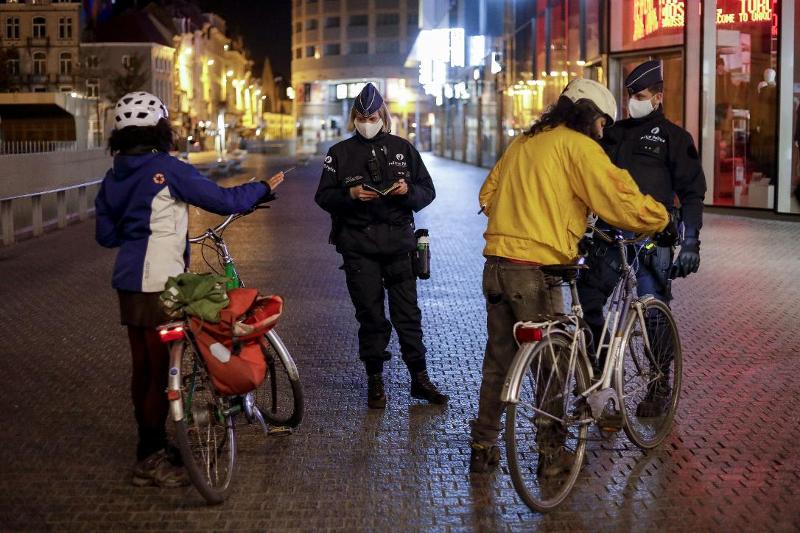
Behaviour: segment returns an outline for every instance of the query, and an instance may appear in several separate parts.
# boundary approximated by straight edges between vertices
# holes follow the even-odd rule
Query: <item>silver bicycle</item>
[[[286,434],[301,423],[303,412],[303,393],[297,366],[274,328],[258,340],[267,365],[266,379],[256,390],[241,396],[224,396],[216,391],[187,321],[178,321],[159,327],[162,341],[170,343],[170,365],[167,392],[178,447],[190,478],[197,489],[209,504],[223,503],[229,493],[236,463],[236,415],[243,413],[247,423],[258,424],[266,434]],[[244,286],[221,234],[230,223],[252,212],[229,215],[219,226],[190,239],[190,243],[212,248],[218,257],[222,272],[230,279],[229,288]],[[222,273],[204,257],[207,264],[217,273]]]
[[[650,295],[636,297],[636,273],[640,256],[653,245],[647,237],[626,239],[619,233],[609,235],[595,228],[595,234],[618,249],[622,258],[621,277],[612,294],[601,338],[595,340],[598,357],[606,363],[596,377],[587,352],[587,340],[591,335],[578,299],[576,282],[579,271],[586,268],[583,264],[541,267],[543,271],[569,285],[572,301],[570,313],[515,324],[514,332],[519,348],[507,375],[501,397],[507,405],[505,438],[510,472],[515,489],[528,506],[540,512],[551,510],[564,500],[576,482],[583,463],[589,426],[596,422],[604,435],[623,428],[630,440],[642,449],[657,447],[669,433],[677,409],[682,379],[682,352],[676,323],[668,306]]]

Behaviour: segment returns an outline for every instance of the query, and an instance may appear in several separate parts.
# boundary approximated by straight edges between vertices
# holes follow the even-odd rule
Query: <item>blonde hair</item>
[[[386,104],[384,103],[377,112],[383,123],[382,132],[391,133],[392,129],[392,116]],[[356,110],[354,104],[350,111],[347,124],[347,131],[352,133],[355,129],[355,118],[360,115]]]

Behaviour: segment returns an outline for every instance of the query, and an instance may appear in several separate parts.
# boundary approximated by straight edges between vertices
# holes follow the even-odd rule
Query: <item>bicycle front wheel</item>
[[[670,432],[678,404],[682,380],[682,351],[676,323],[668,306],[659,300],[649,299],[642,304],[641,313],[633,306],[624,330],[621,351],[622,360],[617,373],[617,389],[622,401],[626,433],[632,442],[641,448],[648,449],[658,446]]]
[[[230,490],[236,462],[236,437],[231,400],[216,393],[201,357],[196,352],[191,344],[187,343],[181,358],[181,379],[182,385],[181,398],[173,401],[181,401],[183,405],[183,417],[175,422],[176,440],[186,469],[194,485],[209,504],[219,504],[225,500]]]
[[[303,392],[297,369],[287,349],[275,331],[271,330],[263,339],[261,343],[261,349],[267,364],[267,374],[264,382],[253,393],[255,405],[259,410],[266,421],[275,426],[297,427],[301,422],[303,414]]]
[[[570,339],[561,335],[547,336],[533,348],[523,345],[522,349],[531,349],[530,357],[521,360],[525,370],[519,376],[519,402],[508,406],[505,436],[510,472],[515,489],[528,506],[537,511],[545,512],[554,508],[564,500],[576,482],[583,462],[590,418],[584,400],[579,394],[589,386],[588,368],[578,359],[570,372]]]

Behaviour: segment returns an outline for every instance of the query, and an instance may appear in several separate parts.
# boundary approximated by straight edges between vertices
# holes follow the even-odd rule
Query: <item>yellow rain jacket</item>
[[[650,196],[642,194],[628,172],[614,166],[599,144],[588,136],[562,125],[531,137],[522,135],[511,144],[492,170],[480,190],[479,201],[488,217],[484,255],[501,257],[544,264],[565,264],[574,262],[577,256],[577,243],[585,232],[590,209],[613,226],[639,233],[654,233],[664,229],[668,222],[668,213],[663,205]]]

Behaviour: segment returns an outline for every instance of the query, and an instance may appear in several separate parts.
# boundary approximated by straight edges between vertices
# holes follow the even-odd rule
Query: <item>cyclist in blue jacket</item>
[[[118,291],[121,323],[127,327],[133,362],[131,389],[138,432],[137,461],[133,468],[133,484],[138,486],[155,485],[173,487],[188,484],[188,476],[172,454],[168,454],[165,427],[168,405],[165,393],[169,360],[166,346],[160,342],[156,327],[167,320],[157,301],[168,278],[184,272],[188,265],[189,245],[187,238],[189,204],[222,215],[245,211],[271,198],[273,189],[283,181],[283,173],[278,173],[268,180],[227,188],[220,187],[202,175],[192,166],[170,155],[173,144],[173,134],[168,119],[168,111],[158,97],[143,91],[124,95],[115,106],[115,126],[109,140],[109,149],[114,157],[113,166],[103,180],[96,201],[96,241],[105,248],[119,247],[111,285]]]

